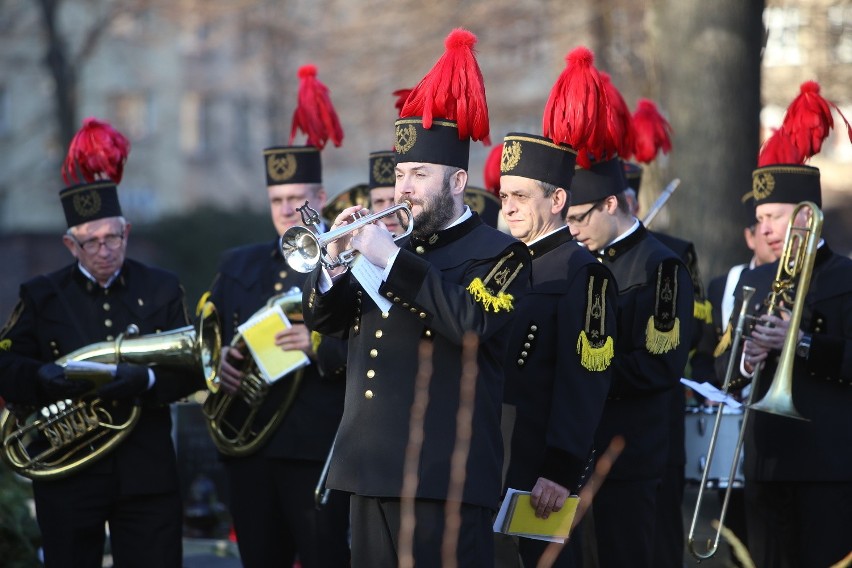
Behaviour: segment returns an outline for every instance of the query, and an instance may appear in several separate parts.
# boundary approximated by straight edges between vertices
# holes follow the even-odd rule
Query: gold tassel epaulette
[[[319,348],[322,341],[322,336],[319,332],[315,331],[311,331],[310,337],[312,352],[317,353]]]
[[[614,356],[614,342],[612,337],[608,336],[602,346],[598,347],[594,347],[589,340],[586,334],[585,329],[579,333],[577,344],[577,352],[580,356],[581,365],[588,370],[593,371],[602,371],[608,368]]]
[[[11,348],[12,342],[9,338],[1,340],[0,343],[0,351],[9,351]]]
[[[679,346],[680,342],[680,325],[679,318],[675,318],[672,328],[667,331],[663,331],[657,328],[655,324],[655,319],[652,315],[648,321],[646,332],[646,348],[648,352],[656,355],[666,353]]]
[[[694,317],[696,320],[704,322],[708,324],[712,324],[712,306],[708,299],[694,301]]]
[[[719,357],[726,352],[732,343],[732,334],[733,332],[731,323],[729,323],[725,331],[713,352],[713,357]]]
[[[654,313],[649,317],[646,329],[646,348],[649,353],[657,355],[667,353],[680,345],[680,321],[676,314],[678,291],[677,271],[680,264],[677,259],[665,259],[658,267]]]
[[[505,292],[525,264],[514,258],[516,254],[512,251],[502,257],[484,279],[476,278],[468,285],[467,289],[477,302],[481,303],[486,311],[498,312],[502,310],[513,311],[513,296]],[[493,283],[500,287],[496,294],[492,292],[488,285]]]
[[[481,279],[475,278],[466,289],[471,293],[476,301],[482,304],[486,311],[492,310],[499,313],[500,310],[513,311],[513,296],[502,291],[495,295],[490,292]]]

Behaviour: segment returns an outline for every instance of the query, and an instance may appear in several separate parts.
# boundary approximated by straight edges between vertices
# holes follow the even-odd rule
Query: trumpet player
[[[768,296],[778,270],[778,260],[744,273],[737,288],[738,302],[744,285],[756,287],[754,311],[762,314],[743,349],[742,368],[748,375],[762,364],[754,400],[765,395],[774,378],[777,365],[786,360],[792,361],[792,402],[806,421],[755,411],[745,439],[745,488],[748,547],[756,565],[763,567],[828,566],[840,561],[852,548],[852,454],[846,450],[852,446],[852,387],[852,261],[833,252],[826,241],[820,239],[808,288],[799,292],[800,283],[774,307],[798,310],[802,320],[798,329],[791,328],[787,316],[763,313],[762,299]],[[797,99],[790,105],[780,129],[764,144],[753,177],[753,190],[746,196],[752,199],[758,229],[778,257],[797,247],[784,239],[788,225],[816,230],[807,217],[815,213],[808,207],[797,209],[796,204],[807,200],[821,207],[820,171],[803,162],[818,151],[832,124],[829,103],[820,96],[817,82],[805,82]],[[784,347],[789,333],[796,337],[794,354]],[[826,110],[822,113],[803,113],[803,105]],[[803,298],[803,306],[792,305],[791,298]],[[796,220],[791,219],[794,211],[800,212]]]
[[[68,227],[62,241],[75,260],[71,265],[21,284],[19,302],[0,335],[0,395],[16,407],[42,407],[63,399],[74,399],[93,388],[91,382],[68,380],[63,367],[52,363],[62,356],[93,343],[115,340],[131,323],[137,325],[141,334],[150,334],[186,326],[187,320],[182,289],[175,274],[141,264],[125,256],[131,227],[122,214],[117,188],[130,144],[125,137],[106,123],[89,117],[72,142],[63,171],[67,180],[83,182],[62,189],[60,199]],[[61,478],[34,479],[32,484],[46,567],[100,567],[103,562],[106,524],[109,528],[112,555],[116,566],[158,566],[178,568],[182,565],[182,509],[168,403],[204,387],[203,377],[186,373],[155,370],[143,365],[118,363],[114,379],[100,387],[95,394],[105,401],[104,408],[116,414],[139,404],[142,415],[134,429],[113,450],[96,461],[82,465]]]
[[[347,268],[315,269],[304,290],[306,321],[319,331],[349,336],[346,403],[329,474],[329,486],[352,493],[352,567],[396,566],[405,560],[417,566],[447,566],[449,554],[460,567],[493,567],[492,518],[499,501],[502,458],[500,415],[503,383],[502,360],[515,303],[523,295],[529,279],[529,256],[523,244],[486,225],[463,204],[471,139],[481,140],[489,133],[483,88],[472,50],[476,37],[459,28],[448,36],[446,60],[465,61],[469,92],[455,93],[477,103],[452,120],[440,113],[428,121],[420,114],[433,102],[426,84],[438,80],[441,70],[433,70],[409,96],[396,127],[395,201],[409,200],[415,221],[410,237],[398,244],[383,227],[368,223],[349,238],[338,239],[327,247],[333,257],[350,245],[379,270],[378,291],[391,305],[380,307]],[[419,367],[421,343],[432,345],[431,372]],[[429,402],[421,405],[415,384],[428,381]],[[336,218],[334,229],[344,225],[360,207],[351,207]],[[464,350],[462,341],[474,334],[480,339],[476,351]],[[457,524],[445,523],[448,507],[456,508]],[[468,400],[469,420],[457,420]],[[462,385],[475,389],[469,400],[463,396]],[[469,433],[464,449],[455,440]],[[406,451],[414,455],[406,468]],[[415,422],[411,414],[424,416]]]

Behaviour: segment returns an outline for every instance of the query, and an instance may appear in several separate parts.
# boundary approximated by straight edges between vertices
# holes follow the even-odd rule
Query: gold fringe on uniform
[[[315,331],[311,331],[310,339],[312,351],[317,354],[317,352],[322,340],[322,336],[319,332]]]
[[[476,301],[482,304],[487,312],[491,310],[498,312],[502,309],[508,311],[512,311],[513,307],[513,296],[501,291],[495,296],[488,290],[480,278],[475,278],[466,289],[471,293]]]
[[[608,336],[604,344],[599,347],[592,346],[586,334],[585,330],[581,330],[580,334],[577,341],[577,352],[580,356],[582,366],[588,370],[593,371],[602,371],[608,368],[614,356],[614,342],[612,337]]]
[[[705,299],[703,300],[696,300],[694,303],[694,318],[697,320],[702,321],[708,324],[712,324],[712,307],[709,301]]]
[[[729,323],[724,333],[719,342],[714,350],[713,355],[714,357],[718,357],[722,355],[731,345],[732,341],[732,325]]]
[[[655,326],[654,316],[650,316],[648,321],[646,331],[646,348],[649,353],[654,354],[663,354],[668,352],[677,347],[680,342],[680,327],[679,318],[675,318],[672,329],[668,331],[664,331],[658,330]]]
[[[3,339],[0,343],[0,351],[8,351],[11,349],[12,341],[9,339]]]

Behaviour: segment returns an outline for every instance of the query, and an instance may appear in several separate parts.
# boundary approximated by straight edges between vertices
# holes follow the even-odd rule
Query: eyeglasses
[[[590,215],[594,210],[598,209],[602,202],[596,202],[585,212],[580,215],[576,216],[568,216],[566,219],[566,223],[569,225],[582,226],[586,224]]]
[[[100,250],[101,246],[105,246],[108,250],[113,251],[119,249],[122,244],[124,239],[124,235],[111,234],[106,236],[101,241],[97,238],[90,239],[82,243],[72,236],[72,238],[81,249],[88,254],[97,254]]]

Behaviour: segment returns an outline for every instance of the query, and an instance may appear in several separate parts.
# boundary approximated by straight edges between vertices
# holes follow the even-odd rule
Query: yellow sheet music
[[[246,342],[264,378],[271,383],[276,381],[287,374],[310,363],[306,353],[299,350],[285,351],[275,345],[275,338],[276,334],[290,327],[290,323],[280,306],[276,304],[265,310],[256,314],[237,328]]]
[[[530,502],[530,492],[519,491],[509,488],[498,516],[499,527],[495,521],[495,531],[516,536],[554,542],[563,542],[568,538],[579,501],[579,496],[569,496],[562,508],[558,512],[553,512],[545,519],[536,517],[534,508]]]

